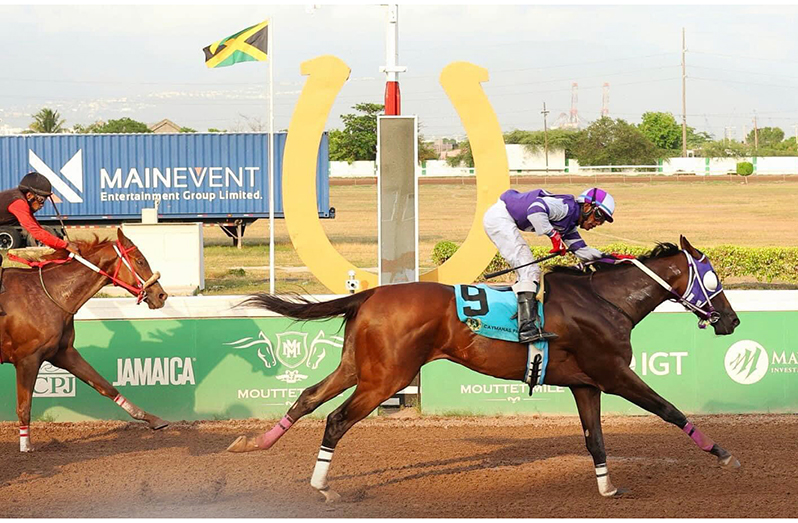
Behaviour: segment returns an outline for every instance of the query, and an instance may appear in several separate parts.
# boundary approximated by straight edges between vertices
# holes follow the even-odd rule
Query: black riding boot
[[[539,324],[539,318],[536,299],[534,293],[528,292],[522,292],[517,294],[518,302],[518,317],[519,343],[530,343],[542,340],[548,341],[558,337],[556,334],[542,331]]]

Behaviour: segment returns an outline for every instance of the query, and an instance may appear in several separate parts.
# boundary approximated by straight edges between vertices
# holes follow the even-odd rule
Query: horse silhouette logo
[[[277,341],[275,345],[261,330],[256,337],[247,337],[223,344],[238,349],[246,349],[255,347],[257,356],[268,369],[275,368],[279,365],[288,368],[285,372],[274,377],[292,385],[309,377],[301,373],[298,369],[302,366],[312,370],[317,369],[326,356],[330,348],[343,348],[343,338],[339,336],[327,336],[324,331],[320,330],[308,347],[308,333],[293,331],[289,331],[276,334]]]

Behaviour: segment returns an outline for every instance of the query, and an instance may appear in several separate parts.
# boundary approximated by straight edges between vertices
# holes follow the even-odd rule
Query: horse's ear
[[[698,259],[701,257],[701,253],[691,245],[689,241],[682,235],[680,235],[680,245],[682,249],[687,251],[693,258]]]
[[[118,241],[124,245],[126,240],[127,240],[126,236],[123,234],[122,229],[123,228],[119,227],[117,229],[117,237]]]

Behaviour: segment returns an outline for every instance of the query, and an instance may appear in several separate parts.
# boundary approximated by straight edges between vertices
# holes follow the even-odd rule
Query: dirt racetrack
[[[684,433],[654,417],[605,417],[604,428],[610,474],[614,484],[631,490],[618,498],[603,499],[599,495],[577,417],[429,418],[374,418],[357,424],[338,445],[330,471],[330,485],[343,496],[339,503],[329,504],[308,484],[323,433],[323,421],[302,419],[271,450],[245,454],[223,452],[236,435],[269,429],[273,423],[253,420],[178,423],[156,434],[137,424],[120,422],[32,423],[33,455],[18,452],[17,423],[0,423],[0,514],[4,517],[463,517],[795,517],[798,512],[798,415],[748,415],[744,416],[697,416],[690,418],[699,428],[738,457],[743,467],[737,470],[720,469],[714,457],[699,450]]]

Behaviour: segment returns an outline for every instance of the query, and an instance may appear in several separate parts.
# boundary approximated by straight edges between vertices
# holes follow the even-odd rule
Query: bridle
[[[699,328],[704,329],[709,324],[714,324],[718,322],[721,316],[712,305],[711,299],[718,295],[723,289],[716,277],[717,284],[714,289],[708,290],[705,281],[705,276],[713,269],[703,253],[698,261],[684,249],[682,251],[687,258],[689,271],[688,282],[684,293],[680,295],[666,282],[638,260],[633,258],[628,260],[640,269],[673,295],[670,300],[679,303],[699,317]],[[699,264],[709,266],[703,272],[699,269]]]
[[[118,238],[113,246],[118,259],[113,274],[109,274],[81,256],[70,253],[68,257],[64,259],[39,261],[30,261],[12,254],[8,255],[9,259],[26,264],[31,267],[38,267],[41,285],[47,297],[60,308],[70,314],[76,314],[78,310],[72,311],[67,309],[55,299],[51,295],[47,289],[43,279],[43,267],[50,264],[63,264],[74,259],[93,271],[110,279],[114,286],[122,287],[137,298],[136,304],[140,304],[145,298],[146,289],[158,281],[160,273],[156,271],[145,281],[133,267],[129,254],[138,248],[134,246],[125,248]],[[118,275],[123,265],[133,274],[136,284],[132,285],[120,279]]]
[[[704,253],[697,261],[688,251],[682,250],[688,262],[688,282],[684,293],[680,294],[675,291],[672,286],[637,259],[628,259],[618,260],[617,263],[632,263],[671,294],[669,301],[674,301],[679,303],[699,317],[698,327],[704,330],[709,324],[713,325],[719,321],[721,316],[713,306],[711,299],[717,296],[723,289],[715,275],[716,286],[709,290],[705,281],[707,274],[714,271]],[[608,303],[624,314],[634,324],[635,322],[627,312],[597,293],[592,284],[593,273],[590,278],[591,289],[599,298]],[[703,270],[699,265],[704,266]]]

